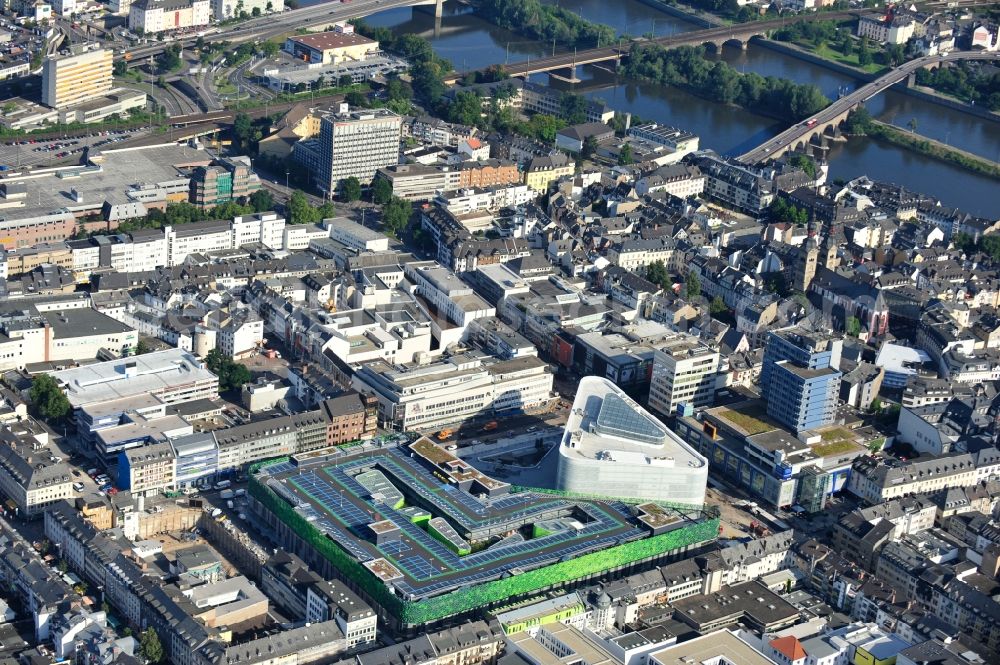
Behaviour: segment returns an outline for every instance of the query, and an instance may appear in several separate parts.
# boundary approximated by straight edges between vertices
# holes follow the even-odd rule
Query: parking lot
[[[110,149],[120,142],[145,135],[145,130],[103,130],[87,136],[46,140],[32,139],[30,136],[0,145],[0,164],[7,169],[14,169],[33,166],[78,162],[83,153],[88,147]]]

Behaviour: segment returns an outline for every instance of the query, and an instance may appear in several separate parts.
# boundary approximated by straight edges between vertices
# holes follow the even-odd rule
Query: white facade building
[[[718,351],[709,348],[692,335],[679,334],[655,350],[654,363],[649,394],[649,407],[664,415],[673,415],[679,406],[686,405],[692,408],[710,405],[713,400],[720,363],[720,355]]]
[[[704,502],[708,475],[708,461],[641,407],[609,380],[591,376],[580,381],[560,446],[556,487],[564,491],[701,506]]]
[[[372,392],[378,399],[379,421],[387,428],[406,430],[435,427],[476,416],[512,414],[540,407],[551,399],[553,377],[544,361],[530,356],[490,363],[487,356],[476,352],[469,352],[429,364],[391,365],[381,361],[363,365],[352,378],[354,389]]]
[[[140,29],[146,34],[150,34],[187,28],[208,25],[211,17],[211,8],[209,0],[138,0],[129,6],[128,25],[129,29],[135,31]]]

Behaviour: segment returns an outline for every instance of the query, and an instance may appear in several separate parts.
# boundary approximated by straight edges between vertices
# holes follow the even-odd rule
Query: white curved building
[[[708,473],[708,461],[607,379],[592,376],[581,379],[560,445],[557,482],[557,488],[566,491],[621,498],[650,500],[701,506],[704,502]]]

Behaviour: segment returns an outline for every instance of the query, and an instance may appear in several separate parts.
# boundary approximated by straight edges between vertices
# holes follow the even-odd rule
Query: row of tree
[[[690,46],[668,49],[655,45],[645,45],[634,50],[624,69],[628,76],[665,85],[673,85],[686,88],[699,95],[721,103],[735,104],[787,120],[798,121],[810,116],[827,106],[830,102],[815,84],[801,84],[775,77],[763,77],[753,72],[743,74],[724,62],[709,62],[703,56],[703,48]]]
[[[211,208],[202,208],[188,202],[169,203],[166,210],[150,209],[145,217],[121,222],[117,227],[117,231],[125,233],[145,228],[160,228],[202,221],[222,219],[231,219],[238,216],[274,210],[274,201],[272,196],[265,188],[253,193],[244,201],[230,201]]]
[[[412,91],[417,100],[430,109],[436,108],[445,92],[446,88],[443,82],[443,77],[452,71],[452,65],[448,60],[438,57],[428,39],[412,34],[395,35],[389,28],[370,26],[359,19],[354,22],[355,32],[380,42],[380,47],[386,51],[397,55],[408,61],[411,66],[410,72]],[[397,101],[405,91],[397,87]]]
[[[837,50],[846,58],[857,57],[858,65],[865,67],[877,61],[892,68],[907,60],[907,49],[904,45],[887,43],[879,49],[878,44],[874,48],[867,37],[863,36],[857,39],[852,36],[850,29],[840,29],[835,21],[823,21],[801,22],[792,23],[774,32],[773,38],[778,41],[792,42],[818,50],[828,46]]]
[[[523,35],[548,42],[554,41],[571,47],[586,48],[611,44],[619,38],[616,32],[611,26],[589,22],[569,9],[549,4],[544,4],[538,0],[485,0],[479,4],[479,15],[494,24],[505,29],[514,30]]]
[[[980,63],[964,62],[956,66],[940,67],[932,70],[918,69],[916,73],[916,84],[928,87],[963,100],[987,106],[991,110],[1000,112],[1000,74],[995,67],[984,65]]]

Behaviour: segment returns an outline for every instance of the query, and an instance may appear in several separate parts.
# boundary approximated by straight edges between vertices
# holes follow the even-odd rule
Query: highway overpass
[[[444,0],[354,0],[350,2],[340,2],[336,0],[329,0],[318,4],[251,19],[238,24],[232,29],[205,35],[206,41],[223,41],[238,43],[254,40],[263,41],[287,33],[292,33],[299,28],[364,17],[383,11],[400,7],[423,6],[434,6],[436,14],[440,15]],[[197,41],[196,35],[179,39],[141,46],[128,50],[130,63],[134,65],[163,52],[166,47],[176,43],[189,48]]]
[[[923,57],[907,62],[834,102],[807,120],[797,124],[749,151],[739,156],[738,160],[751,164],[774,158],[790,150],[801,151],[815,138],[832,134],[842,127],[850,112],[893,85],[905,80],[921,68],[932,68],[940,66],[944,63],[965,60],[1000,60],[1000,52],[954,52],[944,55]]]

